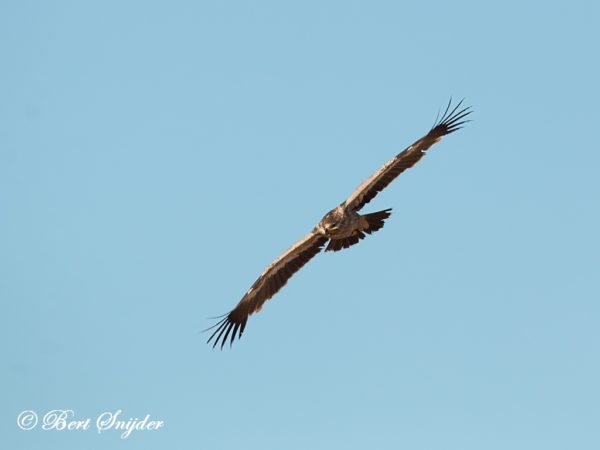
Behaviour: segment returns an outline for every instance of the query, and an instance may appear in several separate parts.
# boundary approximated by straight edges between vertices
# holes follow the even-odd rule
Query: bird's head
[[[324,231],[327,236],[331,236],[333,234],[339,229],[339,225],[335,222],[327,222],[329,223],[324,223],[323,226]]]
[[[322,219],[318,226],[318,231],[324,235],[328,237],[335,233],[340,227],[339,219],[336,214],[331,212],[326,215]]]

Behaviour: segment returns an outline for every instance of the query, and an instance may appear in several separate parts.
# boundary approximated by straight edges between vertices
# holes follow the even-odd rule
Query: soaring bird
[[[236,337],[240,338],[244,332],[249,316],[260,311],[267,300],[271,298],[286,284],[288,280],[327,244],[325,251],[337,251],[350,247],[365,238],[365,234],[371,234],[381,229],[386,219],[390,217],[390,209],[362,215],[358,213],[363,207],[405,170],[415,165],[432,145],[440,141],[442,137],[458,130],[469,120],[464,119],[472,112],[469,106],[461,109],[462,101],[453,107],[451,98],[444,113],[438,116],[429,132],[386,163],[365,181],[341,204],[327,213],[308,235],[299,240],[267,267],[244,295],[237,305],[217,323],[206,331],[215,329],[207,341],[209,343],[214,340],[213,349],[220,341],[222,349],[229,337],[231,346]]]

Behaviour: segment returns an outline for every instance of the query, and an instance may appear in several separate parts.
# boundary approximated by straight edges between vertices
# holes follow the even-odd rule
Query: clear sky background
[[[594,1],[551,2],[164,1],[4,1],[0,3],[0,271],[2,378],[0,438],[5,449],[362,449],[600,449],[600,195],[599,100],[599,8]],[[378,167],[425,132],[451,95],[474,106],[473,122],[432,149],[428,156],[370,203],[365,211],[395,208],[384,229],[347,251],[319,255],[249,322],[242,340],[223,351],[212,351],[201,331],[234,306],[265,266],[305,233]],[[127,418],[147,415],[166,422],[163,431],[139,431],[123,441],[116,432],[19,430],[16,416],[26,408],[42,414],[53,409],[73,409],[78,420],[121,409]]]

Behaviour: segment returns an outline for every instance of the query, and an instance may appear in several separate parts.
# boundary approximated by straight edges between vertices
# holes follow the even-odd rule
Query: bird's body
[[[342,204],[328,212],[314,229],[313,232],[322,235],[330,240],[328,245],[325,251],[338,251],[354,244],[365,237],[365,233],[369,234],[383,227],[383,222],[390,214],[390,209],[362,216],[344,202]]]
[[[308,235],[297,242],[267,267],[246,293],[235,308],[215,325],[216,329],[207,341],[214,340],[213,348],[220,340],[222,348],[229,337],[232,344],[236,336],[241,337],[249,316],[261,310],[264,303],[283,287],[287,283],[288,279],[321,250],[324,245],[328,243],[324,251],[338,251],[351,246],[365,238],[365,233],[370,234],[382,228],[386,219],[390,216],[390,209],[362,215],[357,212],[401,173],[418,162],[429,148],[444,136],[458,130],[467,121],[463,120],[471,111],[467,108],[459,110],[461,102],[450,111],[450,102],[442,117],[427,134],[390,160],[364,182],[341,204],[327,213]]]
[[[323,235],[331,239],[339,239],[351,236],[361,229],[364,222],[356,211],[346,208],[344,202],[337,207],[328,212],[317,225],[314,231]]]
[[[332,239],[346,237],[351,235],[360,227],[361,217],[356,211],[350,210],[345,207],[345,203],[343,203],[338,206],[327,213],[324,216],[315,228],[315,232],[321,233],[323,235]]]

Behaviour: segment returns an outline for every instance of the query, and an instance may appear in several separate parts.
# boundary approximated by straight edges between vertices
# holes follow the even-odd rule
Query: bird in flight
[[[432,145],[440,141],[442,137],[458,130],[469,120],[464,119],[472,112],[469,106],[461,108],[462,101],[453,107],[451,98],[444,112],[439,118],[439,113],[433,126],[429,132],[382,166],[365,181],[341,204],[327,213],[308,235],[298,241],[268,266],[244,295],[237,305],[216,324],[207,330],[215,329],[206,343],[213,341],[213,349],[220,341],[222,349],[229,337],[230,345],[243,335],[249,316],[260,311],[267,300],[271,298],[286,284],[288,280],[326,245],[325,251],[338,251],[349,247],[364,239],[366,235],[380,230],[391,213],[389,209],[362,215],[358,213],[363,207],[405,170],[415,165]]]

